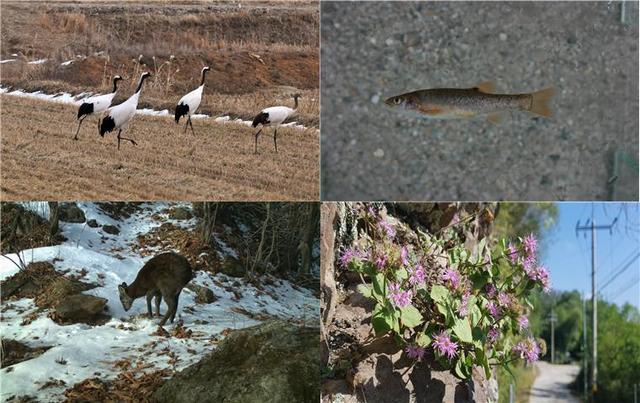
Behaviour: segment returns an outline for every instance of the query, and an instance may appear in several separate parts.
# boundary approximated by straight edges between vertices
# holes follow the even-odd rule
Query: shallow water
[[[626,4],[626,24],[620,22],[620,2],[560,2],[548,3],[518,2],[484,3],[458,2],[356,3],[322,2],[322,191],[325,199],[462,200],[569,200],[638,199],[638,172],[632,163],[620,165],[625,174],[612,181],[612,160],[616,151],[627,154],[638,164],[638,53],[637,3]],[[554,85],[557,94],[551,104],[555,114],[551,119],[537,118],[525,112],[508,112],[500,125],[494,125],[483,119],[440,121],[408,116],[386,106],[382,101],[388,96],[419,89],[444,87],[467,88],[486,80],[496,80],[496,93],[530,92]]]

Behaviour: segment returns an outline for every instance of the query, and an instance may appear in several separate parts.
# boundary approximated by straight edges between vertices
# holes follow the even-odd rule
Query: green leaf
[[[461,352],[460,356],[457,361],[455,367],[455,375],[461,379],[467,379],[470,377],[471,373],[470,368],[467,363],[467,360],[465,356],[464,352]]]
[[[454,323],[452,329],[454,333],[462,342],[469,343],[473,343],[471,328],[469,322],[467,318],[457,318]]]
[[[364,284],[360,284],[357,288],[358,290],[364,297],[368,298],[372,298],[372,291],[373,291],[371,287]]]
[[[393,314],[389,313],[389,311],[381,305],[377,304],[374,311],[371,321],[373,327],[375,332],[378,336],[386,333],[394,328],[394,321]]]
[[[418,345],[424,348],[425,348],[430,345],[432,340],[430,336],[423,332],[419,333],[415,340]]]
[[[485,375],[487,379],[490,379],[492,375],[490,366],[489,365],[488,359],[483,349],[479,348],[475,349],[476,354],[476,358],[477,364],[482,366],[483,367],[485,371]]]
[[[386,296],[385,295],[384,284],[385,280],[384,276],[382,273],[378,273],[372,278],[373,286],[373,292],[379,296],[382,297]]]
[[[448,299],[450,294],[449,290],[445,287],[441,285],[433,285],[430,294],[432,300],[437,303],[440,302],[444,302]]]
[[[411,328],[415,327],[419,325],[423,322],[422,314],[413,305],[409,305],[401,309],[400,318],[405,327]]]

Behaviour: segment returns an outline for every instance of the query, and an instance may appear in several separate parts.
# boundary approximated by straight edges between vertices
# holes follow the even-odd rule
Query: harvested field
[[[273,151],[273,141],[263,135],[260,155],[253,156],[251,129],[237,124],[217,124],[211,119],[194,121],[197,137],[184,135],[168,117],[136,116],[128,132],[140,145],[125,144],[118,153],[113,133],[102,139],[95,133],[98,116],[85,119],[79,143],[72,142],[77,108],[2,95],[2,200],[45,199],[156,200],[160,199],[221,200],[317,200],[319,193],[319,6],[315,1],[200,2],[190,1],[115,2],[111,1],[3,1],[0,7],[2,22],[0,48],[0,87],[51,94],[110,93],[112,76],[123,76],[113,104],[121,103],[132,94],[142,71],[153,73],[145,83],[138,107],[173,111],[179,99],[199,85],[201,66],[210,66],[202,101],[197,113],[250,120],[264,107],[280,105],[293,106],[292,94],[302,94],[297,115],[292,119],[311,130],[279,129],[279,155]]]
[[[216,123],[211,119],[194,119],[196,136],[186,133],[168,117],[136,115],[126,133],[137,141],[137,147],[124,141],[119,152],[116,147],[116,135],[110,132],[103,139],[96,133],[97,117],[89,117],[80,131],[80,141],[73,141],[76,124],[74,118],[76,110],[73,106],[0,94],[2,105],[2,134],[1,139],[2,161],[1,188],[2,200],[92,200],[317,200],[319,191],[319,138],[317,130],[279,129],[279,153],[274,152],[272,138],[261,135],[258,155],[254,154],[252,129],[244,125],[231,123]]]

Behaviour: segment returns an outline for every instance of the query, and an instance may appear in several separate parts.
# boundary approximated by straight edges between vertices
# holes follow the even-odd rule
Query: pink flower
[[[495,318],[497,318],[498,317],[500,312],[499,308],[493,301],[489,301],[487,304],[487,309],[491,315],[492,316]]]
[[[492,344],[496,342],[498,339],[500,335],[500,333],[497,327],[495,326],[494,326],[490,328],[488,332],[488,339]]]
[[[408,345],[405,349],[405,351],[407,354],[409,358],[415,359],[419,360],[422,359],[425,353],[425,349],[419,346]]]
[[[413,285],[423,284],[425,282],[426,274],[426,273],[423,267],[419,262],[415,267],[414,269],[409,268],[406,270],[410,273],[409,282],[412,286]]]
[[[397,307],[402,308],[410,304],[413,295],[410,290],[403,291],[400,287],[400,285],[396,283],[390,283],[388,286],[389,298]]]
[[[511,263],[514,264],[517,262],[518,258],[518,252],[514,244],[510,242],[507,249],[508,251],[507,255]]]
[[[507,307],[509,306],[511,302],[511,298],[509,294],[505,292],[499,292],[497,297],[499,305],[503,307]]]
[[[401,249],[401,261],[403,266],[407,266],[409,265],[408,256],[408,251],[405,245]]]
[[[458,315],[459,313],[460,317],[464,317],[469,314],[468,313],[468,304],[470,297],[470,293],[469,291],[465,291],[465,292],[462,296],[460,306],[458,310]]]
[[[391,224],[387,221],[385,219],[381,218],[378,223],[380,228],[386,233],[387,237],[391,239],[395,237],[396,233],[396,232],[392,224]]]
[[[520,358],[525,360],[527,363],[531,363],[537,361],[540,353],[540,349],[538,345],[534,339],[530,337],[520,342],[513,348],[513,352],[517,354]]]
[[[348,267],[349,263],[354,260],[360,260],[366,257],[366,253],[362,251],[359,251],[353,248],[346,248],[343,252],[339,259],[341,267]]]
[[[488,298],[494,298],[496,294],[497,290],[494,284],[490,283],[488,283],[487,285],[486,283],[485,289]]]
[[[457,355],[458,344],[451,341],[450,337],[443,330],[438,334],[434,334],[432,343],[434,348],[442,355],[448,357],[450,360]]]
[[[517,321],[519,328],[521,331],[529,326],[529,322],[527,317],[524,315],[522,315],[518,317]]]
[[[535,281],[536,277],[535,273],[536,269],[536,261],[535,257],[528,256],[524,259],[523,264],[523,268],[525,272],[529,277],[530,278]]]
[[[454,290],[458,288],[460,284],[460,275],[457,270],[451,268],[447,268],[444,272],[442,276],[442,280],[449,283],[450,289]]]
[[[541,284],[545,293],[549,293],[550,291],[550,282],[549,273],[547,269],[543,266],[539,266],[536,270],[535,275],[536,280]]]
[[[386,264],[387,259],[385,254],[383,253],[376,258],[375,263],[375,264],[379,271],[380,270],[384,269]]]
[[[534,235],[530,234],[524,238],[523,243],[524,249],[527,256],[531,256],[531,257],[535,256],[537,249],[537,241]]]

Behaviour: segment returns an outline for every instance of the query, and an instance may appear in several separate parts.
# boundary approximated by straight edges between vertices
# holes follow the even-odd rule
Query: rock
[[[195,284],[189,283],[186,287],[196,293],[195,302],[200,304],[209,303],[213,303],[218,299],[215,295],[212,290],[207,287]]]
[[[257,326],[235,331],[229,334],[210,355],[179,373],[169,380],[153,394],[151,400],[155,402],[249,402],[318,402],[320,394],[320,378],[318,328],[298,327],[281,320],[271,320]]]
[[[55,312],[57,317],[64,322],[78,323],[77,322],[89,323],[101,318],[107,299],[97,297],[83,294],[76,294],[67,297],[57,306]]]
[[[84,223],[86,220],[84,213],[77,205],[76,203],[68,202],[64,202],[59,205],[59,214],[58,218],[61,221],[72,223]]]
[[[92,228],[96,228],[100,226],[99,225],[97,221],[94,219],[92,219],[87,221],[87,225]]]
[[[181,220],[188,220],[192,218],[193,218],[193,214],[188,208],[184,207],[173,207],[168,210],[168,215],[170,219]]]
[[[102,230],[103,228],[103,231],[109,234],[116,235],[120,234],[120,230],[116,227],[112,225],[103,225]]]
[[[0,367],[2,368],[16,364],[20,362],[35,358],[43,353],[51,347],[49,346],[43,346],[35,348],[32,348],[20,342],[11,339],[3,338],[2,341],[2,354],[0,358],[1,362]]]
[[[245,274],[245,269],[241,262],[237,259],[230,256],[227,256],[222,262],[220,268],[220,272],[232,277],[243,277]]]

